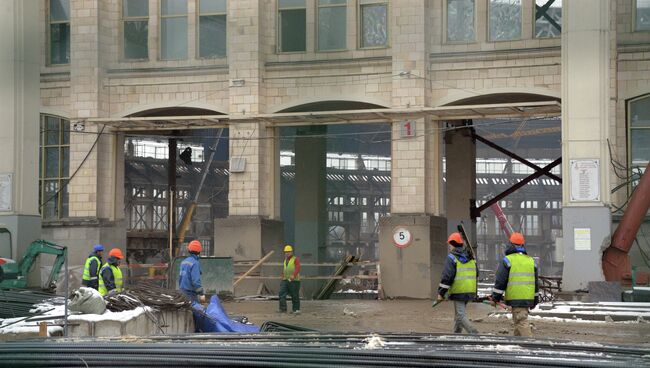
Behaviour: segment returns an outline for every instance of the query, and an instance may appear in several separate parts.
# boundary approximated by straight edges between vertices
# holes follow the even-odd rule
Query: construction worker
[[[539,291],[537,266],[535,260],[526,253],[524,236],[518,232],[514,232],[510,237],[510,244],[506,250],[505,257],[498,267],[496,275],[496,280],[491,299],[493,304],[500,302],[503,298],[505,292],[505,303],[512,308],[512,318],[514,326],[514,335],[519,336],[532,337],[532,331],[528,319],[529,308],[533,308],[538,304]]]
[[[124,259],[122,252],[119,248],[114,248],[109,251],[109,256],[106,263],[101,267],[99,274],[99,288],[98,290],[102,296],[115,293],[119,293],[123,291],[123,286],[122,273],[119,267],[120,260]]]
[[[286,298],[288,293],[290,295],[292,303],[292,309],[294,314],[300,314],[300,300],[299,296],[300,286],[300,263],[298,257],[294,256],[293,251],[293,247],[290,245],[285,245],[284,250],[285,258],[283,264],[283,272],[279,295],[279,313],[287,313],[287,305]]]
[[[206,301],[201,281],[201,274],[202,274],[199,261],[199,256],[202,250],[202,246],[199,240],[193,240],[188,244],[187,249],[190,254],[186,259],[181,262],[179,277],[179,288],[188,298],[194,302],[204,303]]]
[[[99,286],[99,280],[98,282],[100,268],[102,267],[102,257],[104,249],[103,245],[99,244],[95,244],[93,248],[93,252],[89,255],[85,262],[82,278],[82,285],[97,290]]]
[[[455,315],[453,333],[462,333],[463,329],[468,333],[477,335],[478,331],[470,322],[466,315],[466,307],[469,302],[475,299],[477,290],[477,284],[478,272],[476,262],[463,250],[464,242],[460,232],[454,232],[449,236],[448,241],[450,251],[446,260],[438,290],[438,301],[444,300],[445,294],[449,294],[448,299],[454,301]]]

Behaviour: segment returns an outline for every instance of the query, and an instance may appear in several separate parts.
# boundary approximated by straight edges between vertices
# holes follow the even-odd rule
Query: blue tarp
[[[195,322],[196,332],[219,332],[226,333],[230,332],[241,333],[255,333],[260,332],[260,328],[258,326],[250,324],[245,324],[234,321],[227,315],[217,295],[213,295],[208,306],[204,311],[202,304],[194,302],[192,307],[193,307],[194,318]]]

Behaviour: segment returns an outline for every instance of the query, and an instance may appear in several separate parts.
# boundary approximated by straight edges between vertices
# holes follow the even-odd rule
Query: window
[[[186,59],[188,47],[187,42],[187,4],[186,0],[161,0],[161,23],[160,40],[161,49],[160,56],[162,60],[175,60]]]
[[[644,170],[650,160],[650,95],[645,95],[629,102],[629,123],[630,133],[630,166],[633,172],[640,173]]]
[[[204,58],[226,57],[227,33],[227,23],[226,19],[227,15],[226,0],[200,0],[199,5],[198,37],[199,41],[199,57]]]
[[[58,117],[46,115],[41,115],[40,122],[40,148],[39,152],[40,174],[39,202],[41,205],[41,214],[44,219],[56,219],[68,217],[68,207],[69,199],[67,185],[69,178],[70,144],[69,137],[69,121]]]
[[[522,9],[521,0],[489,0],[489,37],[490,41],[516,40],[521,38]]]
[[[547,38],[560,37],[561,33],[562,7],[562,0],[536,0],[535,5],[535,38]]]
[[[650,31],[650,0],[636,0],[634,10],[634,21],[635,27],[633,28],[637,31]]]
[[[539,215],[528,215],[524,216],[524,218],[525,222],[524,227],[524,234],[532,236],[536,236],[540,235]]]
[[[474,0],[447,0],[447,42],[470,42],[475,40],[475,17],[474,13],[475,7]]]
[[[148,19],[149,13],[148,4],[148,0],[123,0],[123,51],[124,59],[148,59]]]
[[[318,5],[317,14],[317,42],[319,51],[343,50],[347,48],[346,37],[347,33],[346,29],[347,19],[347,5],[346,0],[317,0]]]
[[[50,50],[50,64],[69,64],[70,60],[70,11],[69,0],[50,0],[49,17],[50,28],[49,32]]]
[[[388,45],[388,5],[386,1],[368,0],[359,0],[360,8],[359,7],[360,18],[360,29],[359,33],[361,36],[360,48],[384,47]]]
[[[306,51],[306,9],[305,0],[279,0],[278,5],[278,50],[281,52],[302,52]]]

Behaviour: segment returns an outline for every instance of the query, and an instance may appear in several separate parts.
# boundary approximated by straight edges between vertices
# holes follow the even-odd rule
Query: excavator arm
[[[48,279],[48,287],[56,282],[59,272],[66,259],[67,253],[67,247],[48,242],[44,240],[36,240],[30,244],[24,257],[20,262],[18,267],[20,275],[26,278],[33,266],[38,255],[43,254],[49,254],[56,255],[52,270]]]

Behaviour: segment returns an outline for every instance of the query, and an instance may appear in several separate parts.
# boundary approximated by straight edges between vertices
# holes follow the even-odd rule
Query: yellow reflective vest
[[[106,263],[101,269],[99,275],[99,288],[98,290],[102,296],[107,295],[110,290],[106,288],[102,274],[102,271],[106,268],[110,267],[111,271],[112,271],[115,285],[115,291],[119,293],[123,291],[123,287],[122,286],[123,282],[122,277],[122,273],[119,267]]]

